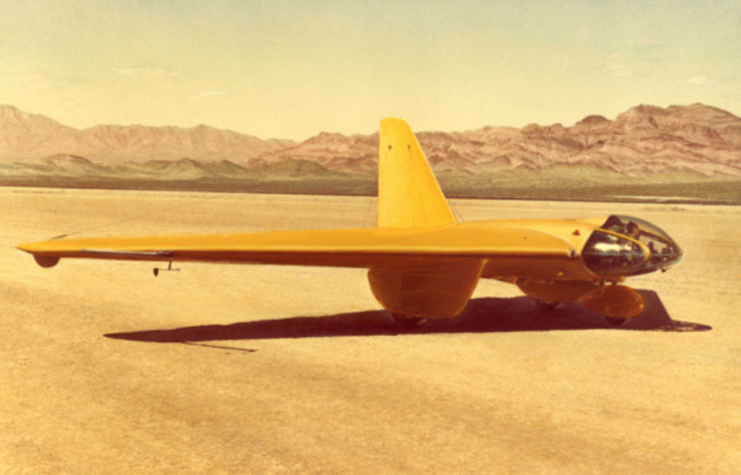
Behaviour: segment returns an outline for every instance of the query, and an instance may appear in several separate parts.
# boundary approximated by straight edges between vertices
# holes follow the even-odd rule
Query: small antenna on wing
[[[159,268],[157,267],[153,268],[153,273],[156,278],[158,276],[160,271],[166,271],[170,272],[175,271],[180,271],[179,267],[174,269],[172,267],[172,260],[173,262],[172,256],[170,256],[168,262],[168,267],[166,268]]]
[[[198,203],[212,200],[220,197],[220,193],[213,193],[213,196],[198,199],[193,202],[188,201],[177,205],[131,216],[86,228],[76,230],[54,237],[48,240],[55,240],[64,238],[70,236],[89,232],[90,231],[108,227],[119,224],[171,211]]]

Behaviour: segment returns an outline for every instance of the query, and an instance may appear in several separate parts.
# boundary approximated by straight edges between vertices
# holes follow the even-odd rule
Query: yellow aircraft
[[[401,323],[415,324],[425,319],[455,318],[466,306],[480,278],[493,279],[514,284],[546,308],[552,308],[562,302],[578,302],[619,325],[643,312],[644,298],[635,290],[622,284],[627,277],[666,269],[682,259],[682,250],[665,232],[650,223],[636,218],[616,215],[584,220],[493,220],[473,222],[457,222],[412,131],[403,119],[387,118],[380,122],[378,220],[375,228],[268,232],[195,236],[62,239],[19,245],[19,249],[31,253],[41,267],[53,267],[63,258],[83,258],[158,261],[169,262],[170,271],[174,261],[272,264],[366,268],[371,289],[378,302]]]

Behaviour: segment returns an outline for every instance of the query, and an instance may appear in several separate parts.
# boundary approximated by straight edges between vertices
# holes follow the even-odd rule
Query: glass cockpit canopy
[[[590,270],[600,275],[634,275],[647,273],[660,269],[665,269],[679,261],[682,257],[682,252],[678,245],[661,229],[653,224],[641,219],[629,216],[611,215],[600,228],[591,236],[582,252],[585,263]]]

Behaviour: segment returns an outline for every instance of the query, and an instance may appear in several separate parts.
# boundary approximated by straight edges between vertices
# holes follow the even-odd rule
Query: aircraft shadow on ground
[[[105,334],[110,338],[144,342],[173,343],[187,343],[211,341],[273,339],[424,334],[486,333],[544,331],[556,331],[606,329],[624,331],[694,332],[712,330],[711,326],[672,320],[655,291],[640,291],[646,301],[646,307],[640,316],[624,325],[615,327],[607,323],[603,317],[576,304],[565,304],[553,310],[543,310],[530,297],[502,298],[482,298],[472,300],[462,314],[455,319],[441,320],[431,320],[422,325],[410,328],[395,323],[386,311],[368,311],[319,317],[298,317],[283,319],[246,322],[227,325],[207,325],[169,329]]]

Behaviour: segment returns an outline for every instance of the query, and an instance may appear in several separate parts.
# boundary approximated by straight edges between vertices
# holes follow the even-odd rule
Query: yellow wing
[[[463,310],[483,272],[494,275],[517,275],[523,271],[530,273],[536,268],[543,272],[552,266],[543,266],[542,257],[568,258],[570,250],[568,243],[550,234],[517,226],[499,226],[483,222],[421,228],[372,228],[310,231],[283,231],[245,234],[194,236],[69,239],[56,240],[20,245],[20,249],[32,254],[38,263],[45,267],[55,266],[61,258],[83,258],[182,262],[186,261],[299,265],[367,268],[369,283],[374,295],[381,305],[392,313],[415,317],[446,318],[455,316]]]
[[[465,258],[486,259],[501,256],[567,255],[570,248],[562,239],[543,232],[524,229],[518,226],[495,226],[484,222],[422,228],[371,228],[301,231],[278,231],[242,234],[114,238],[61,239],[20,245],[19,249],[33,254],[42,265],[52,266],[59,258],[85,258],[157,261],[190,261],[303,265],[365,268],[430,264],[445,260]]]

